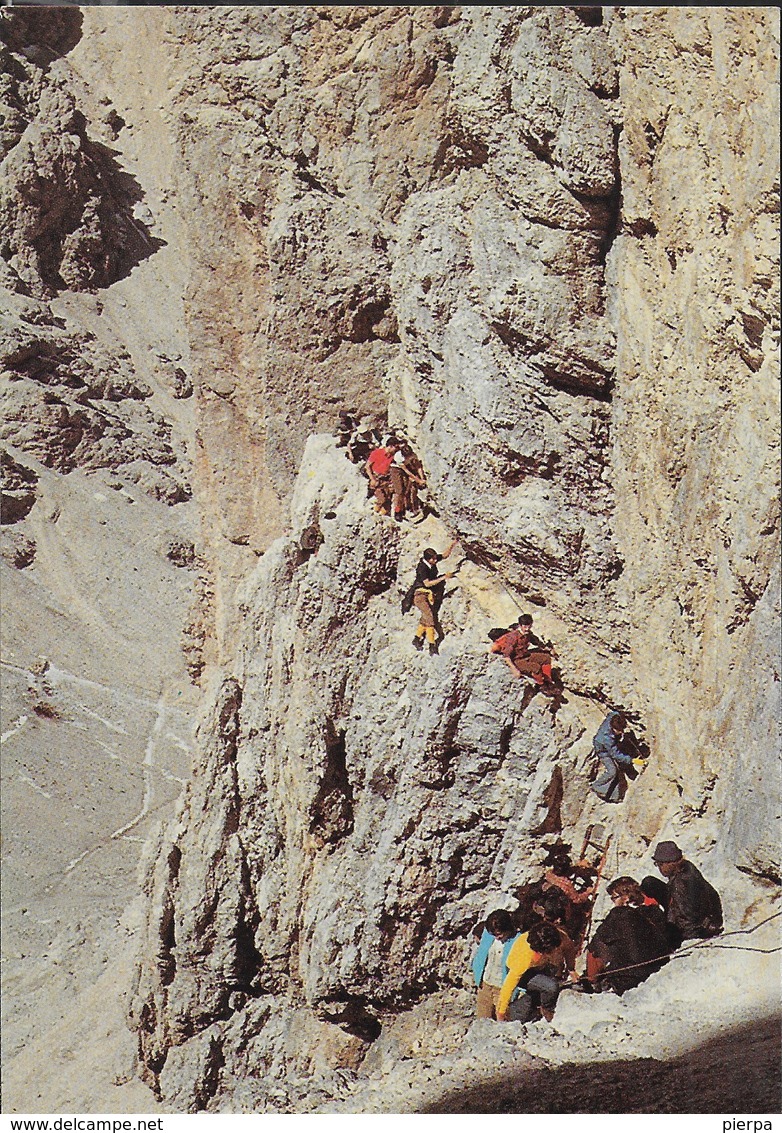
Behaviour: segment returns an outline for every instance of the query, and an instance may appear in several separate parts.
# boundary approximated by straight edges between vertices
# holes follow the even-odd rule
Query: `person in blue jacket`
[[[478,991],[476,1009],[476,1018],[494,1018],[497,1004],[502,986],[508,974],[507,959],[512,947],[520,935],[509,912],[501,909],[491,912],[487,918],[477,951],[472,962],[472,969]]]
[[[592,784],[592,788],[599,797],[608,802],[619,802],[624,798],[627,788],[626,768],[635,771],[632,757],[621,750],[619,742],[627,726],[627,718],[620,712],[610,712],[601,725],[593,740],[593,750],[599,761],[601,768],[595,780]]]

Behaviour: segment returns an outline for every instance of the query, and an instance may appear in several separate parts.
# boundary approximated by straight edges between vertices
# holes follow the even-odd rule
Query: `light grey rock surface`
[[[596,1059],[598,1049],[656,1058],[685,1049],[688,1022],[709,1008],[708,1038],[772,1008],[772,964],[755,958],[740,989],[726,963],[681,961],[626,1001],[579,999],[531,1034],[472,1022],[465,982],[472,924],[540,871],[544,839],[533,836],[555,766],[564,774],[563,837],[578,846],[588,821],[606,821],[613,836],[611,870],[648,873],[653,842],[674,836],[722,891],[731,928],[763,918],[778,890],[779,783],[770,761],[779,741],[778,408],[778,18],[773,10],[531,7],[96,8],[3,14],[7,61],[5,315],[7,515],[2,568],[23,603],[65,593],[81,613],[68,652],[127,615],[150,679],[165,679],[181,632],[189,675],[202,683],[202,714],[191,777],[175,818],[152,834],[145,856],[143,907],[124,922],[140,953],[129,1009],[144,1077],[162,1106],[177,1110],[409,1112],[458,1087],[472,1061],[485,1073]],[[380,424],[404,429],[425,462],[434,514],[414,528],[374,514],[363,481],[329,437],[338,409],[355,407]],[[637,711],[652,757],[621,808],[609,810],[587,790],[590,741],[610,704]],[[487,631],[526,610],[555,647],[568,701],[554,717],[488,651]],[[413,651],[414,616],[399,609],[423,546],[447,547],[464,562],[445,602],[440,656]],[[112,558],[102,540],[76,538],[90,490],[110,484],[96,525],[115,523],[126,505],[159,517],[159,538],[140,520],[128,525]],[[90,554],[122,600],[65,589],[66,537]],[[162,615],[135,601],[126,566],[142,564],[156,596],[170,584]],[[15,1060],[14,1098],[24,1097],[37,1054]],[[30,187],[39,166],[54,206],[48,214]],[[312,555],[301,551],[301,533],[317,523],[324,541]],[[121,682],[124,653],[96,652]]]

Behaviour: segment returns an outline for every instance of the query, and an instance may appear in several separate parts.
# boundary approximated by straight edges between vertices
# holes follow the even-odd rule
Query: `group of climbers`
[[[361,472],[369,480],[369,492],[374,497],[376,510],[379,514],[391,515],[397,523],[406,518],[416,521],[423,519],[424,508],[421,496],[427,485],[423,464],[407,440],[392,432],[383,439],[377,427],[364,425],[355,410],[347,411],[341,410],[337,432],[337,447],[345,447],[347,459],[360,466]]]
[[[666,881],[649,876],[640,883],[628,875],[615,878],[606,889],[613,906],[587,942],[589,927],[607,846],[597,870],[583,857],[574,864],[561,846],[552,852],[544,878],[517,889],[518,907],[513,913],[497,908],[476,931],[477,948],[472,966],[478,992],[477,1017],[528,1023],[540,1018],[551,1020],[563,985],[586,991],[609,990],[621,995],[659,970],[686,939],[713,937],[723,931],[720,896],[672,841],[659,842],[652,858]],[[422,464],[407,442],[392,433],[383,440],[377,428],[362,426],[355,412],[340,414],[339,443],[369,481],[377,512],[401,521],[405,516],[424,516],[419,493],[427,484]],[[592,789],[604,802],[619,803],[650,752],[631,731],[626,713],[610,711],[594,736]],[[532,616],[524,613],[508,628],[490,631],[490,654],[501,656],[516,679],[529,678],[533,689],[552,699],[552,715],[565,700],[560,676],[553,667],[554,645],[535,636]],[[455,539],[443,553],[426,547],[401,605],[404,613],[415,607],[419,621],[412,644],[420,651],[428,644],[430,654],[437,654],[442,632],[438,618],[447,583],[460,567],[441,572],[439,564],[453,553]],[[586,950],[582,974],[577,973],[577,959]]]
[[[491,911],[481,928],[472,968],[478,992],[476,1017],[528,1023],[541,1018],[551,1020],[563,986],[589,992],[609,990],[621,995],[660,969],[685,940],[713,938],[723,931],[722,910],[719,895],[672,840],[657,845],[652,858],[667,883],[650,876],[640,884],[628,875],[615,878],[606,889],[613,906],[587,943],[589,919],[583,916],[583,905],[594,902],[596,883],[567,891],[573,881],[562,877],[563,861],[558,875],[549,870],[541,881],[529,884],[514,913],[503,909]],[[594,877],[594,870],[585,862],[578,862],[573,873]],[[585,969],[577,973],[577,959],[586,944]]]
[[[424,517],[419,493],[427,484],[421,461],[406,441],[392,432],[383,439],[377,425],[364,425],[356,410],[340,410],[336,444],[345,448],[347,458],[360,466],[369,483],[369,491],[374,496],[376,511],[400,521],[405,517]],[[556,654],[551,641],[544,641],[533,632],[533,616],[524,612],[510,627],[489,630],[489,654],[501,656],[515,678],[531,682],[528,686],[533,695],[539,691],[549,699],[552,716],[566,703],[561,677],[554,665]],[[625,713],[611,710],[593,739],[594,767],[591,777],[592,790],[607,803],[622,802],[629,780],[636,778],[648,754],[630,730]],[[402,601],[402,612],[416,608],[419,620],[412,644],[420,652],[427,644],[430,655],[437,655],[443,634],[439,618],[446,582],[454,577],[457,569],[440,573],[439,564],[452,553],[455,541],[442,554],[430,547],[424,549],[413,580]]]
[[[360,467],[367,480],[378,514],[391,515],[398,523],[404,518],[423,518],[424,510],[420,496],[427,483],[423,465],[408,443],[393,432],[383,438],[378,426],[364,424],[356,409],[338,411],[337,446],[345,448],[347,458]],[[550,699],[552,717],[566,700],[560,674],[552,665],[556,656],[552,643],[541,640],[533,631],[533,617],[525,612],[507,628],[490,630],[490,654],[501,656],[516,679],[528,679],[533,694],[539,691]],[[420,652],[427,643],[430,655],[437,655],[443,634],[439,618],[446,582],[454,577],[457,569],[440,573],[438,564],[450,556],[456,543],[452,543],[442,554],[430,547],[424,549],[412,583],[401,602],[404,613],[415,607],[419,620],[412,644]],[[602,767],[602,774],[593,776],[592,789],[607,802],[620,802],[627,790],[627,780],[636,777],[643,753],[627,728],[627,719],[621,712],[611,712],[593,740],[594,753]]]

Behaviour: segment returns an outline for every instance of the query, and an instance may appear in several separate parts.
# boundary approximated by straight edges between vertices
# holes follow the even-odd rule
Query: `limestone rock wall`
[[[562,810],[568,823],[583,809],[585,730],[601,721],[600,707],[574,696],[553,720],[544,697],[529,701],[500,659],[487,657],[486,631],[501,614],[489,571],[465,566],[445,599],[441,656],[414,653],[410,640],[417,618],[400,616],[400,582],[414,570],[422,536],[444,548],[446,529],[436,521],[401,535],[367,507],[363,479],[327,435],[309,441],[293,499],[291,532],[274,543],[239,593],[244,632],[234,677],[223,682],[202,732],[205,762],[198,767],[178,824],[164,833],[149,880],[149,947],[157,959],[144,965],[134,1003],[147,1077],[168,1101],[219,1108],[237,1068],[235,1048],[251,1041],[266,1061],[285,1062],[277,1028],[265,1026],[272,1000],[275,1015],[307,1007],[319,1022],[324,1077],[358,1061],[383,1024],[440,986],[460,985],[471,929],[493,893],[503,902],[546,852],[531,832],[545,816],[544,793],[558,765],[568,783]],[[207,1030],[227,1069],[212,1082],[213,1099],[196,1098],[181,1065],[192,1036],[201,1051]],[[315,553],[302,552],[298,535],[316,521],[324,539]],[[250,1068],[243,1096],[265,1099],[264,1076]],[[314,1095],[289,1068],[288,1103]]]
[[[181,152],[176,186],[193,270],[186,301],[199,411],[198,477],[213,556],[222,564],[217,578],[218,636],[229,656],[236,629],[230,613],[232,587],[286,524],[286,506],[307,434],[333,425],[337,407],[356,407],[378,421],[406,427],[423,454],[439,499],[454,515],[476,561],[491,562],[537,600],[586,607],[582,621],[593,630],[605,620],[588,596],[622,571],[610,534],[611,492],[604,475],[613,369],[613,332],[606,314],[604,263],[615,229],[617,201],[617,77],[605,28],[571,8],[321,8],[231,9],[218,27],[209,12],[194,8],[156,17],[166,48],[170,109]]]
[[[611,256],[611,307],[618,334],[612,473],[617,489],[616,540],[627,566],[619,587],[632,620],[633,670],[656,742],[655,771],[635,797],[638,810],[674,816],[679,830],[734,865],[780,877],[778,850],[772,847],[779,825],[779,772],[771,753],[779,750],[779,270],[779,151],[773,124],[778,114],[778,14],[765,10],[707,8],[700,11],[626,9],[610,27],[620,61],[622,226]]]
[[[309,442],[292,497],[290,524],[238,590],[234,660],[204,730],[205,755],[177,828],[164,834],[150,881],[150,935],[159,959],[142,967],[136,1005],[143,1064],[155,1090],[192,1108],[264,1103],[286,1108],[339,1089],[338,1072],[357,1064],[383,1024],[433,990],[461,983],[472,921],[540,866],[541,842],[532,836],[555,765],[565,772],[564,830],[574,841],[589,816],[609,819],[619,854],[635,867],[655,837],[674,834],[736,893],[736,867],[767,881],[779,875],[768,831],[778,828],[778,793],[765,774],[778,701],[773,575],[777,527],[772,380],[777,342],[772,264],[779,256],[770,225],[779,157],[766,146],[775,105],[770,13],[618,9],[605,24],[600,9],[471,8],[457,9],[313,9],[231,13],[233,36],[202,12],[188,14],[179,33],[181,58],[209,59],[210,82],[183,80],[184,130],[196,144],[202,196],[215,189],[216,147],[230,160],[228,225],[250,227],[250,239],[203,229],[198,255],[232,256],[240,277],[252,270],[263,323],[235,303],[217,317],[190,303],[196,334],[209,329],[215,374],[202,380],[201,420],[206,449],[227,431],[241,456],[249,420],[265,438],[264,477],[280,504],[250,541],[257,549],[280,528],[307,421],[329,424],[330,407],[356,400],[406,429],[424,460],[442,523],[402,534],[371,513],[358,474],[324,437]],[[653,760],[618,817],[589,798],[583,764],[606,701],[634,707],[646,726]],[[554,720],[486,657],[486,629],[531,606],[557,648],[569,700]],[[423,544],[443,546],[455,534],[467,562],[448,610],[441,658],[416,656],[397,604]],[[318,1035],[320,1085],[286,1048],[277,1015],[306,1009]],[[309,557],[297,535],[316,522],[325,542]],[[205,458],[213,508],[229,480]],[[739,86],[725,84],[726,50],[742,74]],[[278,1097],[268,1090],[283,1066],[290,1082]],[[225,371],[224,334],[241,357]],[[224,507],[223,532],[248,505]]]
[[[725,891],[735,921],[778,880],[778,784],[768,770],[779,704],[777,415],[778,285],[777,15],[765,9],[249,6],[89,10],[56,20],[56,58],[40,54],[43,25],[11,17],[6,271],[11,273],[9,514],[22,516],[33,487],[24,469],[45,451],[91,468],[133,439],[91,428],[89,413],[117,401],[129,432],[156,438],[155,467],[186,469],[202,522],[200,602],[189,628],[190,668],[207,686],[198,757],[178,817],[149,847],[143,953],[131,1011],[145,1077],[166,1105],[189,1109],[312,1108],[339,1095],[383,1027],[434,992],[457,995],[469,955],[469,926],[539,868],[545,848],[534,834],[556,766],[564,774],[563,834],[577,843],[588,819],[609,820],[619,867],[635,870],[657,836],[676,836]],[[340,407],[355,407],[380,423],[405,429],[426,464],[436,517],[402,530],[372,513],[361,477],[327,437]],[[584,764],[607,703],[636,710],[653,755],[623,807],[610,812],[589,795]],[[526,609],[556,646],[568,701],[554,718],[487,654],[487,631]],[[455,537],[464,564],[444,606],[441,656],[417,655],[399,605],[423,545],[443,548]],[[28,187],[33,166],[43,163],[62,207],[45,217]],[[134,267],[119,256],[107,214],[145,238]],[[155,301],[125,313],[102,289],[138,298],[137,279],[149,267]],[[101,131],[134,160],[130,183],[92,141]],[[301,548],[300,533],[317,523],[324,540],[313,554]],[[14,411],[16,390],[33,400],[34,414]],[[30,550],[17,538],[10,554],[23,561]],[[129,350],[108,350],[112,329]]]

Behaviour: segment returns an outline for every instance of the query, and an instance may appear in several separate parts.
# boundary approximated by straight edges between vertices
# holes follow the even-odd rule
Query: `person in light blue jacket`
[[[619,741],[627,726],[627,719],[621,712],[610,712],[601,725],[593,740],[593,750],[598,759],[602,769],[592,784],[592,789],[599,797],[608,802],[619,802],[624,798],[627,788],[626,769],[635,770],[632,757],[621,750]]]
[[[490,913],[485,922],[485,927],[472,963],[472,969],[478,991],[476,1009],[476,1018],[494,1018],[498,999],[503,984],[508,974],[507,959],[511,949],[520,936],[510,913],[501,909]]]

